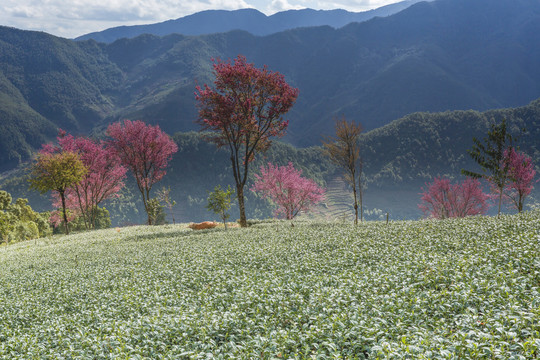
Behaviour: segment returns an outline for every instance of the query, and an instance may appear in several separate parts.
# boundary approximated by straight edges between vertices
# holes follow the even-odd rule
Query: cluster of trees
[[[35,212],[28,204],[27,199],[18,198],[14,203],[10,194],[5,191],[0,190],[0,242],[8,243],[32,239],[45,236],[51,234],[51,229],[49,225],[49,214]]]
[[[196,98],[199,106],[199,123],[202,129],[213,133],[207,139],[218,146],[228,148],[235,182],[240,214],[240,226],[247,226],[244,201],[244,190],[248,177],[250,164],[258,152],[265,152],[272,144],[271,137],[283,136],[288,126],[288,121],[283,118],[298,98],[298,89],[292,88],[279,73],[269,71],[266,67],[258,70],[242,56],[238,56],[233,62],[218,61],[214,63],[215,82],[213,88],[207,85],[197,88]],[[302,177],[300,170],[295,169],[292,163],[282,167],[269,163],[260,167],[260,174],[255,174],[256,180],[251,190],[270,200],[276,207],[275,215],[291,220],[302,211],[307,212],[323,199],[325,191],[312,180]],[[356,178],[358,173],[358,186],[361,200],[361,163],[359,154],[358,141],[362,128],[344,120],[336,122],[337,138],[336,144],[329,142],[325,144],[330,159],[346,169],[347,179],[354,189],[354,205],[357,223],[358,214]],[[231,193],[216,188],[209,198],[208,208],[221,214],[225,223],[227,200]]]
[[[153,223],[159,206],[150,197],[150,192],[154,184],[163,178],[168,161],[177,150],[176,144],[157,126],[151,126],[139,121],[126,121],[110,125],[107,132],[111,139],[98,141],[83,137],[74,137],[61,130],[57,139],[58,145],[43,145],[32,168],[30,183],[32,187],[43,193],[53,191],[53,204],[57,208],[61,208],[61,214],[53,213],[51,220],[56,225],[63,223],[67,235],[69,231],[69,223],[80,218],[86,229],[94,229],[98,218],[104,211],[98,207],[104,201],[115,197],[124,185],[124,180],[128,170],[133,174],[142,197],[144,206],[148,216],[148,225]]]
[[[239,55],[233,62],[215,61],[214,66],[215,79],[213,88],[206,84],[202,87],[198,86],[196,96],[198,102],[199,112],[198,122],[203,130],[210,131],[213,135],[207,139],[215,144],[219,148],[228,148],[235,182],[240,215],[240,226],[247,227],[247,222],[244,198],[244,188],[248,179],[249,171],[249,165],[254,159],[257,152],[264,152],[272,145],[271,137],[283,136],[288,126],[288,121],[283,118],[295,102],[298,96],[298,89],[291,87],[285,80],[283,75],[277,72],[271,72],[266,67],[259,69],[252,64],[247,62],[244,56]]]
[[[507,131],[506,119],[499,124],[492,123],[486,138],[482,141],[473,137],[473,148],[468,151],[470,155],[481,167],[481,173],[463,169],[462,173],[468,177],[464,182],[451,184],[449,179],[436,178],[423,193],[419,206],[426,216],[440,219],[485,214],[490,206],[490,200],[496,200],[499,215],[504,199],[519,212],[523,211],[524,203],[534,186],[536,172],[530,157],[513,146],[515,138]],[[488,184],[491,190],[491,195],[483,192],[479,179],[484,179]]]
[[[107,130],[108,140],[95,141],[84,137],[75,137],[61,131],[57,139],[57,145],[44,145],[39,153],[31,174],[31,187],[43,192],[53,191],[53,205],[61,210],[53,212],[51,219],[56,226],[63,224],[66,234],[70,232],[69,224],[77,219],[87,229],[96,229],[96,221],[104,209],[99,207],[102,202],[115,197],[124,185],[125,176],[128,171],[134,176],[147,216],[147,224],[155,224],[165,204],[171,210],[175,203],[170,197],[170,189],[164,189],[151,199],[152,186],[164,177],[169,160],[179,147],[157,126],[153,127],[138,121],[126,121],[110,125]],[[244,201],[244,190],[249,174],[249,167],[258,152],[265,152],[272,144],[271,137],[282,136],[289,124],[282,116],[293,106],[299,91],[287,84],[281,74],[257,68],[240,55],[233,63],[218,61],[214,63],[215,81],[214,88],[207,86],[197,88],[197,99],[199,103],[199,122],[204,130],[211,130],[207,140],[221,147],[228,147],[236,186],[235,192],[228,188],[224,191],[217,187],[209,197],[208,209],[220,214],[225,224],[233,193],[235,193],[240,211],[240,226],[247,226]],[[288,219],[292,219],[301,211],[306,211],[322,200],[324,192],[314,181],[305,178],[291,164],[281,167],[268,164],[267,168],[262,166],[253,190],[277,205],[276,214],[282,214]]]
[[[87,229],[96,229],[108,212],[99,206],[106,200],[116,197],[123,186],[128,171],[133,175],[147,215],[147,224],[152,225],[163,219],[165,205],[171,213],[175,203],[170,196],[170,188],[164,188],[152,199],[151,194],[154,185],[164,177],[168,163],[178,148],[174,141],[157,126],[151,126],[139,121],[125,121],[109,125],[107,132],[109,139],[98,141],[83,137],[75,137],[61,131],[57,139],[57,145],[43,145],[32,168],[31,186],[42,192],[53,191],[53,205],[60,210],[51,213],[51,221],[56,226],[63,224],[65,232],[69,234],[69,223],[77,223]],[[272,137],[284,136],[288,123],[284,116],[294,104],[298,96],[298,89],[291,87],[279,73],[257,68],[240,55],[233,62],[217,60],[214,64],[215,86],[196,87],[200,129],[208,132],[205,140],[228,150],[236,189],[216,187],[209,195],[207,209],[219,214],[225,225],[233,196],[238,200],[241,227],[247,226],[244,192],[252,163],[258,153],[265,153],[272,145]],[[520,212],[532,188],[535,172],[530,158],[512,146],[513,138],[508,134],[504,120],[501,125],[493,125],[484,142],[474,138],[474,148],[468,152],[483,169],[482,173],[463,171],[469,178],[461,183],[451,184],[449,179],[437,178],[424,191],[420,207],[426,215],[437,218],[460,217],[485,213],[493,196],[483,193],[479,179],[486,179],[499,200],[499,213],[502,200],[507,198]],[[291,164],[280,166],[269,163],[261,166],[251,190],[276,206],[275,215],[291,220],[300,213],[309,211],[324,198],[324,189],[306,177]],[[335,137],[327,137],[323,143],[324,152],[330,161],[342,169],[346,180],[352,189],[356,224],[363,219],[362,158],[360,154],[360,138],[362,126],[342,118],[335,121]],[[19,198],[17,202],[19,208],[26,206]],[[3,236],[13,230],[2,230]],[[10,209],[2,214],[16,212]]]

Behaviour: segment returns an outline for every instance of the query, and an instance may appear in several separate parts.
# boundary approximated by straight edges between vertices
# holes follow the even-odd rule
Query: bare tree
[[[324,152],[334,163],[343,169],[346,182],[352,187],[354,198],[355,224],[358,224],[359,212],[360,207],[360,220],[363,221],[363,196],[361,179],[363,163],[360,153],[359,137],[363,129],[361,124],[356,125],[353,121],[349,122],[343,116],[341,119],[335,118],[335,127],[336,137],[326,137],[323,141]]]

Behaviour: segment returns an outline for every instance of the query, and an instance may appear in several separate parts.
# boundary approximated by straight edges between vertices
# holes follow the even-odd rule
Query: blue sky
[[[351,11],[364,11],[397,2],[401,0],[275,0],[268,1],[256,0],[110,0],[0,0],[0,25],[10,26],[22,29],[44,31],[59,36],[71,38],[91,32],[103,30],[115,26],[153,23],[181,17],[203,10],[214,9],[232,10],[242,8],[255,8],[268,15],[284,10],[305,8],[322,9],[334,9],[339,8]]]

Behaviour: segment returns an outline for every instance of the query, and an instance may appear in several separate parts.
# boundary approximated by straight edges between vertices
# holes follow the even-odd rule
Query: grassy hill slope
[[[0,248],[0,264],[3,274],[0,278],[0,357],[26,359],[40,357],[93,358],[198,358],[202,357],[267,358],[288,358],[335,357],[363,359],[404,357],[417,358],[515,358],[533,359],[540,356],[540,315],[537,304],[540,293],[540,212],[530,212],[519,216],[481,217],[462,220],[374,223],[357,226],[340,223],[297,223],[294,228],[287,222],[260,223],[247,229],[216,230],[193,232],[183,225],[158,227],[138,227],[104,230],[26,242]]]

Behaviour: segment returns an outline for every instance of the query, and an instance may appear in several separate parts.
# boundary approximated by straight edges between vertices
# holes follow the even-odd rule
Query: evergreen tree
[[[500,124],[491,123],[489,131],[483,142],[477,138],[473,138],[474,145],[468,152],[472,159],[480,165],[482,169],[481,173],[471,171],[462,169],[462,174],[476,179],[483,178],[492,184],[496,189],[497,194],[499,194],[498,205],[498,215],[501,212],[502,194],[508,180],[509,165],[505,158],[505,151],[511,147],[514,139],[508,131],[506,120],[504,118]]]

